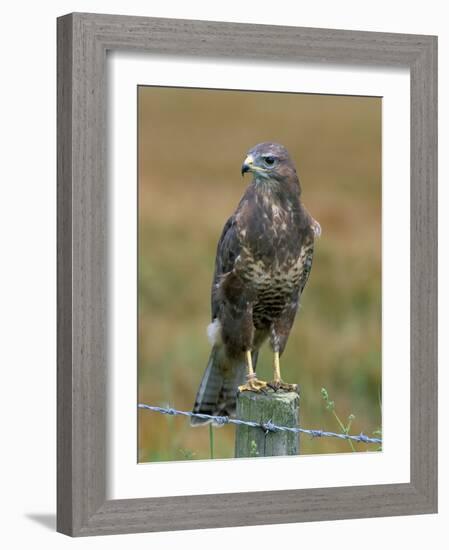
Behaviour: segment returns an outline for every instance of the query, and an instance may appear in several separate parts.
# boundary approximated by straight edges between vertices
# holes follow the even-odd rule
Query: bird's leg
[[[276,391],[280,389],[286,391],[290,391],[297,392],[298,388],[297,384],[291,384],[283,382],[280,372],[280,368],[279,351],[275,350],[274,353],[273,367],[274,375],[274,380],[267,385]]]
[[[238,390],[241,392],[245,391],[262,392],[266,391],[267,386],[267,382],[257,379],[256,375],[253,368],[251,351],[247,350],[245,353],[247,372],[247,380],[246,384],[239,386]]]

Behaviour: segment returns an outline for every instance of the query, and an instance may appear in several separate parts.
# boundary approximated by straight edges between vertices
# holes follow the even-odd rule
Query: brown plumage
[[[308,213],[300,199],[301,190],[294,165],[287,151],[282,145],[270,142],[258,144],[250,150],[242,168],[242,173],[253,172],[253,180],[246,190],[236,210],[226,223],[218,243],[211,297],[212,322],[208,329],[212,350],[197,394],[193,411],[213,415],[234,415],[237,390],[262,391],[268,385],[276,389],[293,390],[292,385],[286,384],[280,378],[279,357],[284,350],[296,315],[300,297],[311,270],[315,235],[320,232],[320,226]],[[256,378],[254,371],[260,346],[268,339],[274,355],[274,381],[269,384]],[[192,418],[192,425],[204,424],[203,420]],[[246,371],[247,383],[241,386],[245,380]]]

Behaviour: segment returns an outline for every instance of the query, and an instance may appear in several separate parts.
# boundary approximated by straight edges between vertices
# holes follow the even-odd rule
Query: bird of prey
[[[253,177],[233,215],[227,220],[218,243],[211,295],[212,322],[207,328],[212,347],[208,363],[199,387],[193,409],[194,413],[235,416],[237,391],[265,392],[269,386],[275,390],[296,391],[297,386],[282,381],[279,358],[283,352],[298,309],[299,300],[311,270],[315,237],[322,229],[306,210],[301,200],[301,190],[295,167],[285,147],[272,141],[256,145],[250,150],[242,166],[242,175],[249,172]],[[273,355],[273,382],[266,382],[256,377],[255,370],[259,349],[268,338]],[[205,424],[207,420],[192,417],[191,425]]]

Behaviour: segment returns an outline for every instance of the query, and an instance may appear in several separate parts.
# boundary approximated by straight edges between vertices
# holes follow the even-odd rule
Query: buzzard
[[[250,150],[242,166],[242,175],[250,171],[253,177],[234,213],[227,221],[218,242],[211,296],[212,321],[208,328],[208,335],[212,345],[210,356],[196,396],[193,412],[214,415],[235,415],[237,391],[265,392],[269,386],[275,390],[297,391],[296,385],[285,383],[281,378],[279,358],[283,352],[298,309],[299,300],[311,270],[315,236],[320,233],[320,226],[306,210],[300,199],[301,191],[296,169],[285,147],[272,141],[256,145]],[[273,381],[267,382],[256,377],[255,370],[260,347],[268,339],[273,355]],[[192,417],[192,425],[205,424],[205,420]]]

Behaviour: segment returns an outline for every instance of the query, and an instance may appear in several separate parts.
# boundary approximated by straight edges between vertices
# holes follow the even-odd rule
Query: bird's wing
[[[215,269],[212,286],[211,299],[212,320],[217,316],[219,304],[217,296],[217,292],[222,276],[233,270],[236,258],[240,255],[240,243],[237,234],[235,214],[227,220],[218,243],[215,264]]]
[[[309,214],[310,220],[310,225],[307,231],[303,237],[303,242],[300,253],[302,258],[302,268],[298,284],[298,297],[300,297],[308,280],[311,271],[313,259],[315,239],[321,237],[321,225],[313,218]]]
[[[314,249],[314,241],[313,237],[305,242],[300,254],[303,256],[302,265],[302,269],[301,271],[298,285],[299,289],[299,295],[300,297],[307,282],[311,271],[313,259]]]

